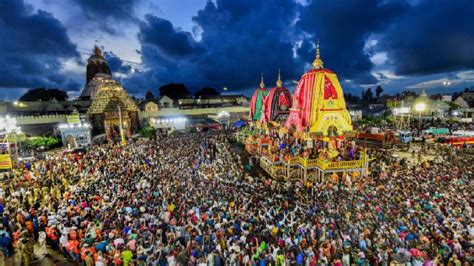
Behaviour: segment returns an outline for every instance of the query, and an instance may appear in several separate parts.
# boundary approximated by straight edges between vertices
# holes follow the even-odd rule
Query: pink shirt
[[[135,251],[136,249],[136,241],[137,240],[133,239],[129,241],[128,240],[127,246],[131,251]]]

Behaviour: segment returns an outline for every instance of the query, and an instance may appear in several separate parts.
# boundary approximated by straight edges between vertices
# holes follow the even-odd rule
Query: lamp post
[[[121,145],[123,146],[127,145],[126,144],[123,128],[122,121],[122,116],[121,109],[120,105],[117,105],[119,116],[119,124],[120,122],[119,128],[121,140]]]
[[[419,115],[418,128],[418,129],[421,133],[421,112],[423,112],[426,108],[426,104],[422,102],[415,104],[415,111],[417,111]]]
[[[444,80],[446,81],[443,81],[443,85],[445,86],[445,95],[449,95],[447,93],[447,90],[448,86],[452,83],[448,80]]]

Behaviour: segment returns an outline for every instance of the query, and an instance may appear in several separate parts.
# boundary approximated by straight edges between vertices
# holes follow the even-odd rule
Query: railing
[[[364,154],[359,160],[349,161],[327,162],[323,160],[319,159],[310,159],[299,157],[293,157],[288,160],[287,165],[299,165],[305,167],[317,167],[323,170],[330,170],[359,168],[363,168],[366,162],[366,157]]]
[[[350,161],[329,162],[322,162],[324,163],[324,167],[320,167],[325,170],[328,169],[343,169],[362,168],[365,164],[365,156],[363,156],[360,160]]]

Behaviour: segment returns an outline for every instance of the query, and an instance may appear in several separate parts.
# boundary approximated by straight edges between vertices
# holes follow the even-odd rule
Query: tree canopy
[[[351,104],[358,103],[360,100],[361,99],[357,96],[350,93],[346,93],[345,92],[344,97],[347,103]]]
[[[165,95],[169,97],[174,100],[179,100],[177,99],[183,98],[190,95],[189,91],[187,89],[184,84],[176,83],[170,83],[160,87],[159,90],[160,96],[164,96]]]
[[[374,98],[373,93],[371,88],[368,88],[368,89],[362,92],[362,101],[365,105],[369,105],[368,104],[372,103]]]
[[[51,89],[47,89],[43,87],[44,88],[41,88],[31,89],[19,98],[19,101],[48,101],[53,99],[53,98],[59,101],[64,101],[68,99],[68,97],[67,92],[62,90],[53,88]]]
[[[376,88],[375,93],[376,91],[376,96],[377,98],[381,96],[384,90],[379,84]]]
[[[150,90],[148,90],[145,96],[145,98],[147,101],[151,101],[155,99],[154,95],[153,94]]]
[[[219,96],[221,94],[217,89],[209,87],[203,87],[202,89],[198,90],[195,94],[195,96]]]

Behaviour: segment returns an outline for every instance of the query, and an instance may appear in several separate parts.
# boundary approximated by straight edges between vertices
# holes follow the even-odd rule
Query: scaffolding
[[[405,131],[403,130],[408,130],[410,129],[410,125],[411,115],[410,108],[404,106],[404,102],[402,101],[400,107],[396,107],[392,109],[393,116],[394,122],[394,126],[396,130]]]

